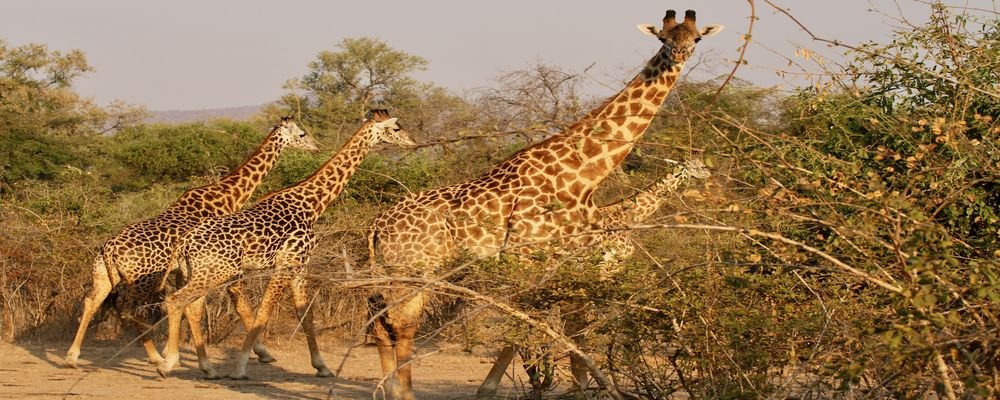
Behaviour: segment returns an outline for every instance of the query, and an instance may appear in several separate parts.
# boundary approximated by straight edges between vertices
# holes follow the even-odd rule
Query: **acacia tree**
[[[411,73],[425,69],[428,62],[423,58],[391,48],[386,42],[376,39],[364,38],[346,38],[336,45],[336,51],[325,50],[320,52],[315,59],[308,64],[309,71],[303,76],[289,81],[285,86],[289,91],[271,111],[301,113],[300,117],[311,126],[322,129],[350,129],[373,106],[391,107],[395,109],[408,108],[419,102],[418,94],[423,86],[410,77]]]

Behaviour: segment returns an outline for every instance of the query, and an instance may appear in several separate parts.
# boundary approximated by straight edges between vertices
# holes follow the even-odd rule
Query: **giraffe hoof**
[[[205,374],[207,375],[203,378],[206,380],[218,380],[222,377],[215,373],[211,373],[209,374]]]
[[[160,357],[157,358],[147,357],[147,362],[151,365],[157,366],[160,365],[164,364],[166,361],[164,358]]]
[[[315,375],[317,377],[333,377],[335,376],[333,372],[327,368],[322,368],[324,369],[319,369]]]
[[[246,381],[250,379],[248,375],[244,374],[234,374],[229,376],[230,381],[231,380],[235,380]]]
[[[258,356],[258,362],[261,363],[266,364],[273,363],[277,361],[277,359],[272,356],[268,354],[264,354],[266,355],[262,355]]]
[[[63,362],[64,366],[69,368],[76,369],[78,368],[78,365],[76,360],[72,360],[68,359]]]
[[[169,371],[162,367],[157,367],[157,372],[160,379],[166,379],[169,373]]]

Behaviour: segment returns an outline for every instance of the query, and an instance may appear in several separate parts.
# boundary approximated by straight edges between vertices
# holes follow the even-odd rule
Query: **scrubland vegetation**
[[[1000,21],[995,13],[966,14],[934,4],[925,25],[900,27],[891,42],[846,49],[849,63],[816,76],[813,83],[788,94],[737,80],[681,81],[640,144],[599,195],[599,203],[626,196],[674,168],[667,160],[703,157],[714,176],[682,188],[650,223],[634,230],[639,249],[620,271],[606,277],[588,262],[556,263],[543,270],[500,259],[473,262],[452,282],[548,322],[554,305],[568,299],[590,304],[587,351],[624,395],[642,398],[878,398],[994,398],[1000,388],[1000,193]],[[596,103],[580,93],[581,77],[546,64],[504,75],[491,90],[463,96],[409,77],[427,62],[372,38],[347,39],[309,64],[310,73],[289,83],[288,93],[253,120],[157,125],[140,123],[143,110],[127,105],[97,106],[73,92],[73,79],[91,70],[81,52],[60,53],[40,45],[0,46],[0,340],[70,340],[89,281],[90,262],[104,241],[130,222],[154,215],[185,189],[211,181],[241,162],[279,115],[292,114],[325,145],[321,154],[286,154],[261,188],[261,193],[282,188],[310,174],[355,129],[368,107],[386,106],[424,146],[416,150],[386,150],[368,158],[348,188],[317,225],[321,242],[311,260],[317,324],[329,339],[358,341],[364,332],[366,288],[343,283],[369,277],[363,229],[374,216],[406,194],[476,176],[523,147],[557,131]],[[550,347],[557,356],[566,350],[532,328],[500,317],[484,303],[451,298],[460,304],[442,301],[426,326],[427,339],[460,346],[498,348],[511,339],[529,347]],[[227,301],[213,301],[209,329],[212,340],[221,340],[239,325]],[[121,328],[113,317],[94,329],[110,337]],[[270,327],[278,331],[296,329],[291,312]],[[553,385],[567,382],[564,373],[555,375]]]

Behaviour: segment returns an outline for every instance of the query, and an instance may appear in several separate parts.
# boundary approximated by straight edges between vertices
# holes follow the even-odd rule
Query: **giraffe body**
[[[232,215],[208,218],[184,235],[172,256],[186,271],[186,285],[168,296],[165,303],[168,321],[168,340],[164,355],[165,361],[157,368],[161,376],[166,376],[179,361],[178,347],[181,314],[188,303],[200,301],[210,289],[240,281],[246,271],[267,270],[272,275],[248,333],[245,345],[237,359],[237,366],[231,378],[245,379],[249,353],[267,322],[272,306],[286,287],[291,287],[294,303],[303,325],[314,366],[318,376],[333,376],[319,353],[305,289],[306,282],[305,269],[314,241],[313,225],[332,200],[338,196],[364,157],[375,144],[384,142],[405,146],[416,145],[406,132],[401,129],[394,118],[384,119],[385,115],[377,115],[372,120],[366,121],[338,152],[311,176],[295,185],[268,195],[251,207]]]
[[[141,334],[148,326],[134,313],[141,307],[151,307],[162,298],[161,282],[166,276],[171,250],[183,233],[194,227],[201,219],[233,213],[245,204],[274,164],[284,148],[317,150],[315,141],[295,124],[290,118],[284,118],[273,127],[255,153],[233,172],[216,183],[187,190],[165,210],[156,216],[129,225],[105,243],[94,261],[92,275],[93,286],[84,300],[83,312],[78,330],[65,359],[66,366],[76,367],[82,344],[91,319],[111,291],[117,287],[127,292],[126,303],[122,308],[127,318]],[[152,363],[163,362],[148,335],[143,335],[143,344]],[[203,342],[198,319],[190,318],[193,340],[203,349]],[[262,362],[271,359],[262,345],[257,345]],[[245,303],[245,299],[233,299],[237,302]]]
[[[642,70],[625,88],[562,133],[522,150],[479,178],[413,195],[383,213],[370,224],[369,251],[372,264],[381,262],[391,275],[433,275],[435,268],[462,250],[477,256],[489,257],[504,252],[520,254],[581,245],[579,235],[591,228],[596,210],[590,197],[600,183],[622,162],[642,135],[675,83],[684,63],[701,37],[718,33],[722,26],[709,26],[700,31],[695,27],[693,10],[688,12],[683,24],[677,24],[673,10],[667,12],[662,29],[644,25],[639,28],[664,43]],[[428,294],[401,288],[385,291],[380,295],[390,307],[383,316],[376,319],[373,331],[384,374],[396,374],[389,392],[394,398],[413,399],[410,361],[413,349],[413,341]]]
[[[581,257],[588,258],[593,255],[598,256],[602,276],[612,275],[619,269],[621,264],[633,255],[635,248],[630,228],[645,221],[659,209],[669,194],[674,193],[683,182],[691,178],[704,179],[710,177],[710,172],[699,159],[692,159],[671,174],[666,176],[632,196],[627,197],[601,207],[597,210],[594,225],[588,233],[581,235],[580,241],[583,245],[575,248],[573,253],[563,254],[564,257]],[[585,345],[586,305],[564,300],[559,306],[561,311],[566,311],[562,316],[565,321],[566,333],[581,348]],[[514,346],[507,346],[502,349],[488,375],[477,391],[478,396],[491,396],[495,394],[505,370],[512,360],[516,350]],[[571,369],[577,391],[585,389],[588,381],[588,371],[582,360],[571,354]]]

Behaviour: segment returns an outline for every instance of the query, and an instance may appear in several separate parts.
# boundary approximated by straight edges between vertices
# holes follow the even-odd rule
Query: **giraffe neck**
[[[558,179],[561,188],[571,188],[572,193],[582,199],[587,198],[613,170],[619,166],[645,132],[675,84],[683,65],[674,65],[660,52],[649,61],[641,72],[623,89],[570,127],[563,133],[538,144],[513,157],[510,161],[534,163],[538,159],[551,158],[561,173],[573,178],[564,180]]]
[[[634,146],[644,134],[675,84],[681,70],[681,65],[671,66],[659,53],[651,59],[640,73],[620,92],[607,100],[602,106],[590,112],[585,119],[580,122],[584,139],[578,143],[581,162],[580,175],[589,178],[590,188],[595,188],[616,168],[622,163]]]
[[[305,201],[304,206],[308,208],[307,213],[314,223],[329,205],[343,190],[345,186],[360,164],[373,147],[370,135],[373,134],[370,128],[372,123],[367,123],[345,143],[336,155],[323,164],[320,168],[309,177],[295,185],[278,193],[289,192],[298,193]]]
[[[273,168],[284,147],[278,140],[278,131],[274,130],[248,159],[231,173],[220,180],[219,185],[226,189],[226,194],[233,199],[234,203],[239,207],[248,201],[269,171]]]
[[[200,205],[211,208],[209,215],[227,214],[238,211],[250,198],[267,174],[273,167],[284,147],[280,141],[277,130],[269,134],[262,143],[246,161],[218,182],[186,191],[173,204],[171,209],[176,208],[187,211],[190,207]],[[195,207],[195,211],[202,207]]]

